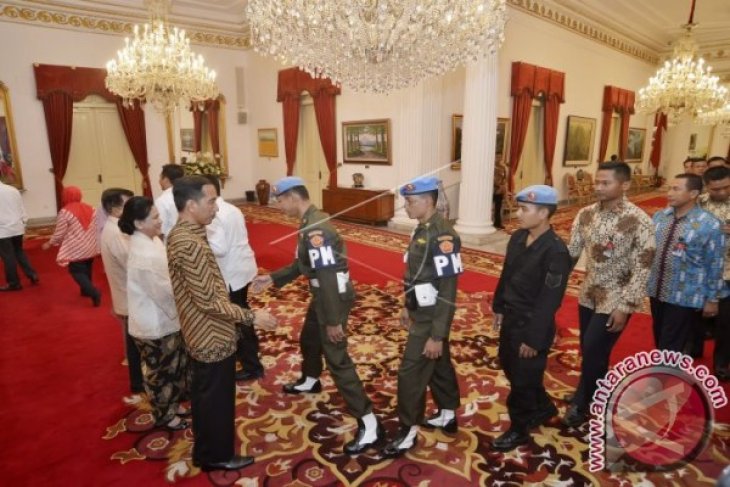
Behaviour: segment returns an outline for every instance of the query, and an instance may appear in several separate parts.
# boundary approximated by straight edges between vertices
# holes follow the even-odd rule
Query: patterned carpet
[[[206,478],[215,485],[310,487],[348,485],[373,487],[408,486],[430,487],[539,485],[558,486],[591,486],[711,485],[722,467],[730,462],[730,430],[727,425],[716,425],[709,446],[693,463],[677,471],[660,474],[592,474],[586,470],[588,428],[568,429],[556,422],[535,431],[532,443],[508,453],[491,452],[489,444],[508,424],[505,406],[508,385],[496,362],[497,343],[488,309],[488,292],[459,292],[459,304],[452,330],[452,354],[461,387],[460,430],[455,436],[422,430],[417,448],[402,459],[385,461],[374,451],[351,458],[342,453],[342,445],[353,437],[357,423],[344,413],[344,405],[326,371],[323,377],[323,393],[295,398],[279,393],[282,384],[297,378],[300,362],[297,339],[308,300],[308,288],[301,281],[253,300],[253,306],[267,305],[281,319],[278,331],[262,335],[261,350],[267,376],[260,382],[238,385],[236,430],[242,453],[256,455],[256,464],[239,472],[213,472]],[[391,434],[395,429],[396,376],[406,334],[396,326],[400,304],[401,282],[387,281],[374,283],[356,282],[358,300],[351,316],[350,352],[376,411]],[[172,433],[153,429],[149,405],[143,400],[129,406],[129,413],[107,428],[104,440],[123,438],[128,447],[117,451],[111,459],[129,469],[138,461],[159,462],[167,482],[203,477],[191,462],[192,437],[190,431]],[[554,398],[572,390],[577,379],[577,339],[574,328],[562,334],[550,355],[546,387]],[[390,232],[336,222],[347,239],[372,246],[373,258],[403,249],[407,238]],[[464,257],[469,272],[479,273],[492,286],[502,264],[499,256],[468,250]],[[244,208],[253,235],[258,225],[284,224],[289,228],[294,224],[273,209],[248,206]]]

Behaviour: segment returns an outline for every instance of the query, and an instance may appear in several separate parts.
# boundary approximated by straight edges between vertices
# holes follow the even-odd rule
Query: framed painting
[[[568,116],[564,154],[564,166],[570,167],[587,165],[591,162],[594,146],[596,119],[576,116]]]
[[[194,129],[190,128],[181,128],[180,131],[181,151],[186,152],[195,152],[194,143]]]
[[[257,138],[258,144],[258,154],[262,157],[278,157],[278,145],[277,128],[265,128],[263,129],[258,129],[258,134]]]
[[[391,152],[391,142],[390,119],[346,122],[342,122],[343,152],[343,163],[360,163],[386,165],[392,165]]]
[[[629,128],[628,133],[626,156],[626,162],[640,162],[643,160],[643,156],[646,138],[646,129],[638,128]]]
[[[0,80],[0,181],[7,184],[12,185],[21,190],[24,189],[21,169],[15,135],[11,105],[8,90],[4,83]]]
[[[508,161],[507,157],[509,145],[509,140],[510,118],[497,118],[495,153],[496,155],[496,161],[501,161],[506,164]],[[451,169],[461,169],[461,163],[462,130],[463,120],[463,115],[455,114],[452,117],[452,150],[451,154],[452,160]]]

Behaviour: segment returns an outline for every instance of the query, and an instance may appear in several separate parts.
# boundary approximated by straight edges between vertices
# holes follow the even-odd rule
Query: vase
[[[255,186],[257,196],[258,196],[259,205],[264,206],[268,205],[270,193],[270,185],[265,179],[261,179]]]

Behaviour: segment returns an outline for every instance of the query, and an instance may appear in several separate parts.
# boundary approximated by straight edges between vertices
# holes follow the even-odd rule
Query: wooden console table
[[[385,225],[394,215],[394,195],[386,190],[372,190],[338,187],[333,189],[329,188],[323,190],[323,210],[332,215],[344,212],[335,217],[345,220],[376,225]]]

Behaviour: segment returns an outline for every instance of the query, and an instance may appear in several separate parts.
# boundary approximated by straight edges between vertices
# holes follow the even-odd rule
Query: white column
[[[462,160],[461,167],[462,175],[459,196],[459,216],[455,228],[464,242],[480,244],[488,240],[488,235],[496,232],[491,219],[495,154],[497,111],[496,107],[498,67],[496,54],[487,54],[484,59],[468,65],[466,71],[462,137]]]

